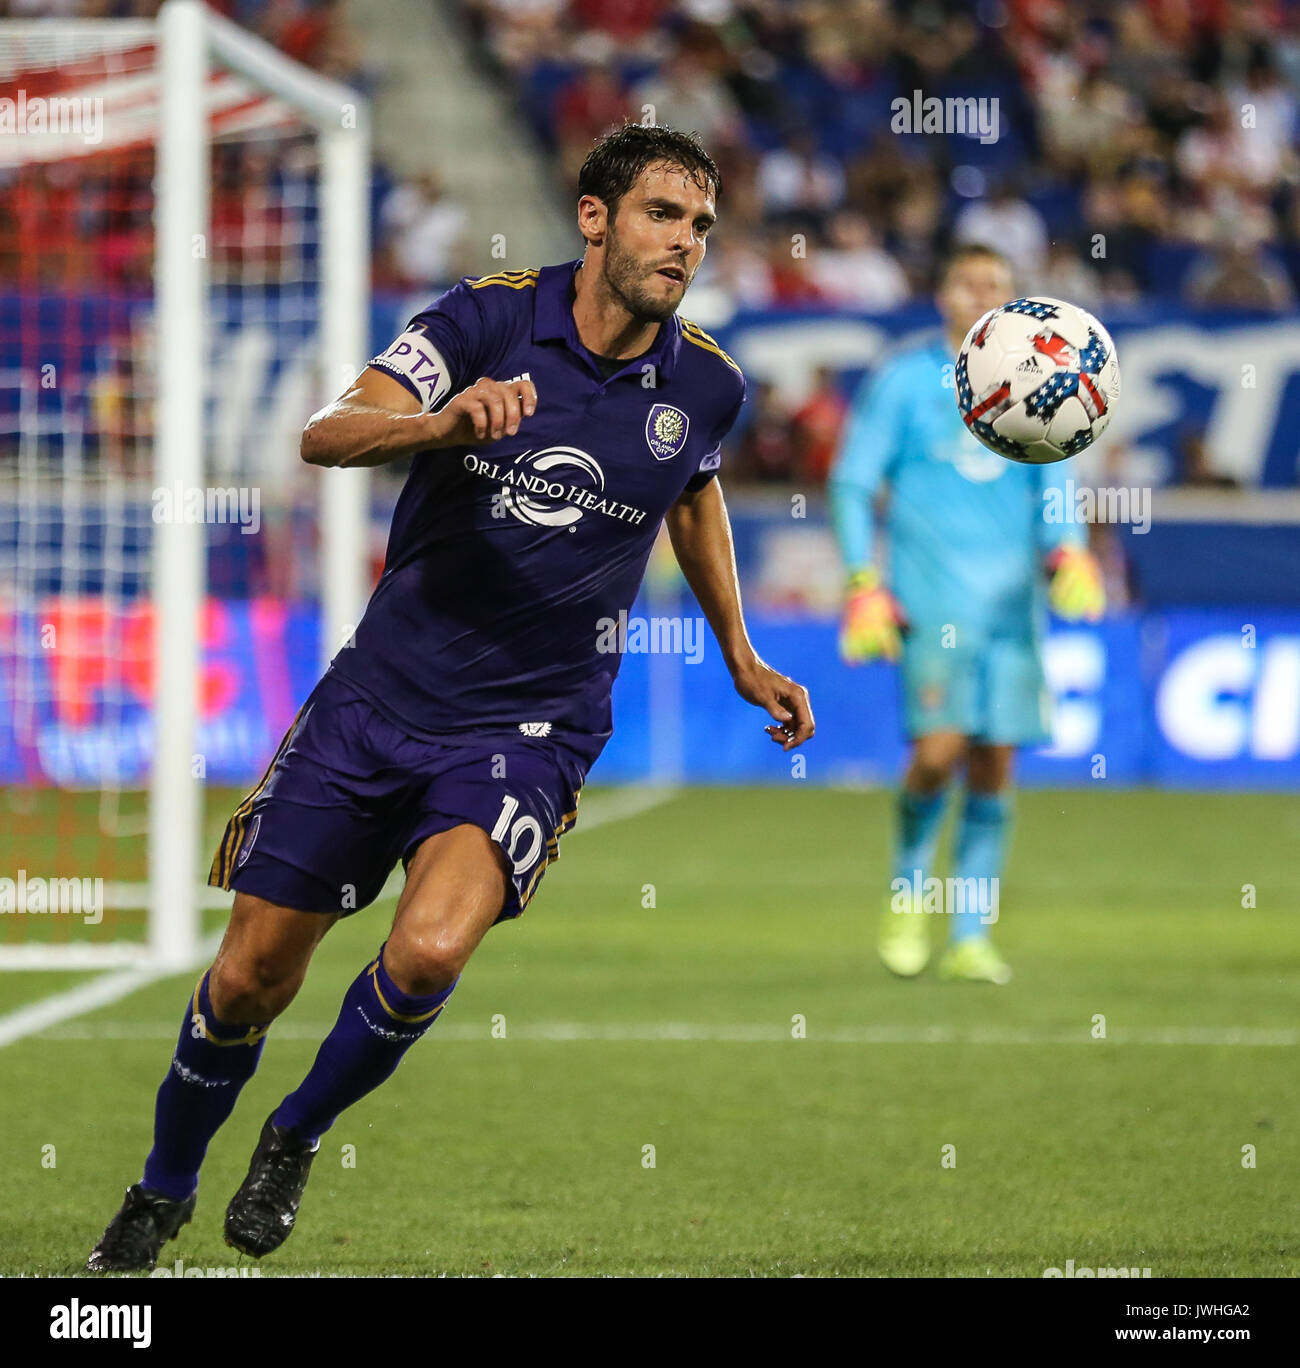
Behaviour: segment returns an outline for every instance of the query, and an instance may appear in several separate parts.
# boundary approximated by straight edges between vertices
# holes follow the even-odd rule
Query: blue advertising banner
[[[1287,789],[1300,786],[1300,615],[1178,612],[1118,617],[1093,628],[1055,624],[1045,646],[1045,669],[1052,698],[1052,744],[1022,754],[1018,770],[1025,785],[1150,784],[1166,787]],[[680,657],[632,656],[625,661],[615,693],[615,735],[599,764],[598,776],[606,781],[658,775],[702,782],[890,783],[899,775],[904,758],[898,673],[884,663],[851,669],[838,660],[835,624],[760,614],[751,632],[762,656],[810,688],[818,734],[804,751],[785,754],[769,743],[761,730],[767,719],[737,698],[710,639],[698,665]]]
[[[1047,641],[1044,664],[1053,700],[1053,743],[1022,756],[1021,777],[1028,785],[1145,784],[1184,788],[1300,788],[1300,613],[1173,611],[1116,617],[1097,627],[1055,626]],[[897,671],[883,664],[850,669],[838,660],[834,621],[766,612],[752,614],[751,630],[760,653],[811,689],[818,735],[804,751],[784,754],[762,733],[767,718],[737,697],[702,619],[639,605],[629,617],[625,657],[615,692],[615,734],[592,775],[601,782],[639,781],[852,784],[892,783],[903,760]],[[84,602],[42,604],[41,624],[55,624],[66,640],[121,642],[120,654],[85,648],[42,655],[0,652],[0,782],[82,786],[141,783],[149,763],[150,619],[146,604],[116,609],[124,620],[105,624],[103,613]],[[318,616],[314,607],[263,599],[208,602],[203,617],[202,715],[198,743],[209,783],[254,782],[316,678]],[[33,641],[35,624],[9,622],[5,639]]]

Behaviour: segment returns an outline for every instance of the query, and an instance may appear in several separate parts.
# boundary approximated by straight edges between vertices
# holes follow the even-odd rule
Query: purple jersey
[[[622,657],[608,650],[608,624],[633,605],[661,520],[680,495],[713,479],[720,462],[720,443],[736,420],[746,389],[740,369],[700,328],[675,316],[662,324],[653,346],[606,378],[577,335],[573,312],[575,263],[464,280],[413,319],[404,334],[369,365],[401,382],[429,412],[482,376],[502,381],[529,377],[538,391],[537,411],[510,437],[417,453],[394,514],[384,571],[350,645],[339,652],[331,667],[411,734],[434,738],[468,730],[557,735],[593,760],[611,733],[610,691]]]

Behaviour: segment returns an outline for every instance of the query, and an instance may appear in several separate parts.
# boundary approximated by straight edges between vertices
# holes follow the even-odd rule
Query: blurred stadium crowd
[[[472,28],[483,60],[507,86],[569,189],[594,138],[626,118],[652,117],[698,132],[724,169],[726,220],[705,269],[707,281],[751,307],[829,303],[882,312],[930,289],[936,262],[952,240],[996,240],[1019,264],[1025,285],[1094,305],[1155,295],[1220,306],[1287,308],[1300,281],[1300,161],[1296,153],[1300,5],[1290,0],[703,0],[454,0]],[[102,267],[110,277],[147,270],[148,182],[104,186],[54,168],[0,180],[0,274],[13,277],[16,231],[60,219],[104,243]],[[375,284],[406,287],[454,278],[464,264],[464,213],[431,173],[396,185],[377,167]],[[370,91],[382,83],[341,0],[216,0],[214,7],[312,68]],[[234,244],[272,196],[265,190],[292,156],[245,143],[219,169],[215,190],[221,237]],[[914,92],[997,101],[997,138],[894,133],[891,102]],[[150,16],[160,0],[0,0],[0,16]],[[791,234],[803,234],[806,256],[791,255]]]
[[[834,302],[869,310],[885,310],[932,285],[935,264],[951,238],[995,240],[1019,263],[1028,288],[1049,289],[1085,304],[1157,294],[1216,304],[1281,308],[1290,304],[1300,265],[1295,93],[1300,83],[1300,6],[1278,0],[748,0],[462,0],[485,59],[508,81],[569,186],[593,138],[624,117],[652,117],[698,131],[724,171],[726,219],[708,266],[749,306]],[[969,96],[998,101],[998,137],[899,135],[891,130],[891,102],[916,90],[927,96]],[[809,238],[807,260],[791,259],[790,234]],[[1107,237],[1104,257],[1093,250],[1097,233]]]
[[[128,289],[148,286],[153,268],[153,155],[127,149],[75,160],[0,167],[0,282],[82,284],[95,280]],[[216,146],[211,193],[213,223],[212,264],[218,279],[224,271],[247,278],[261,267],[269,278],[284,252],[312,246],[287,240],[281,230],[282,206],[291,198],[309,199],[315,171],[305,141],[281,137]],[[218,0],[208,6],[245,26],[295,59],[327,75],[364,89],[374,85],[341,0]],[[0,18],[137,19],[155,17],[162,0],[0,0]],[[106,74],[125,74],[140,57],[127,52],[101,70]],[[83,65],[83,80],[102,74]]]
[[[724,171],[724,218],[695,288],[730,308],[842,307],[883,313],[930,294],[937,264],[954,241],[991,241],[1018,266],[1021,288],[1059,295],[1096,309],[1153,300],[1276,312],[1293,308],[1300,283],[1300,160],[1297,156],[1300,5],[1292,0],[690,0],[445,0],[466,24],[480,61],[549,153],[566,195],[593,140],[625,119],[653,119],[698,132]],[[108,156],[86,168],[73,162],[0,169],[0,283],[68,279],[70,264],[116,285],[146,285],[152,266],[152,167],[149,158]],[[213,273],[284,275],[283,253],[315,250],[282,231],[279,217],[295,199],[308,226],[315,170],[307,140],[276,139],[217,146],[213,188]],[[375,288],[422,293],[481,268],[466,243],[469,215],[434,169],[398,181],[378,162],[372,199]],[[757,481],[822,480],[833,453],[846,402],[836,376],[828,372],[793,413],[755,384],[737,451],[736,474]],[[382,96],[382,53],[367,52],[345,0],[218,0],[213,6],[312,68]],[[995,101],[996,137],[895,132],[893,102],[914,93]],[[0,0],[0,16],[132,17],[154,15],[160,0]],[[95,243],[60,259],[59,242]]]
[[[509,86],[570,191],[592,138],[625,118],[649,118],[698,131],[724,171],[724,222],[698,280],[740,309],[842,306],[883,313],[931,292],[938,262],[956,241],[987,241],[1009,254],[1026,289],[1065,297],[1095,309],[1154,300],[1274,313],[1293,307],[1300,282],[1300,161],[1297,157],[1297,92],[1300,88],[1300,5],[1272,0],[610,0],[462,0],[484,62]],[[846,400],[834,374],[823,373],[811,395],[792,411],[767,386],[753,386],[736,472],[754,481],[821,481],[832,458]],[[894,101],[914,93],[995,101],[997,138],[896,131]]]
[[[345,0],[205,0],[207,7],[234,20],[300,62],[338,79],[354,82],[364,67],[356,32],[347,20]],[[0,0],[0,18],[19,19],[55,18],[74,19],[146,19],[155,17],[163,0]]]

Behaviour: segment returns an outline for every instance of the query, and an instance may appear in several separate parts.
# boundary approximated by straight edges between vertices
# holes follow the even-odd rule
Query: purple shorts
[[[376,900],[399,859],[405,867],[425,838],[465,823],[481,827],[502,849],[511,877],[499,920],[520,915],[533,895],[547,866],[558,857],[559,838],[573,825],[586,768],[583,757],[554,738],[503,732],[477,733],[435,741],[413,737],[376,709],[364,695],[331,671],[316,686],[284,738],[263,779],[238,806],[226,828],[208,879],[212,886],[250,893],[282,906],[309,912],[354,912]]]

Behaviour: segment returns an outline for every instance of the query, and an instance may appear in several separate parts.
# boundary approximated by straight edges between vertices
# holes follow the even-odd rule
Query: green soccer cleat
[[[993,946],[987,936],[969,939],[949,947],[939,963],[939,977],[946,981],[985,982],[1000,985],[1007,983],[1012,978],[1012,971]]]
[[[195,1193],[183,1200],[170,1199],[163,1194],[136,1184],[127,1189],[124,1203],[107,1228],[99,1243],[88,1257],[86,1268],[90,1273],[152,1271],[163,1245],[176,1237],[181,1227],[190,1222],[196,1203]]]
[[[909,978],[919,975],[927,965],[931,954],[926,916],[919,908],[901,913],[887,906],[880,924],[877,946],[879,957],[889,971],[899,977]]]

